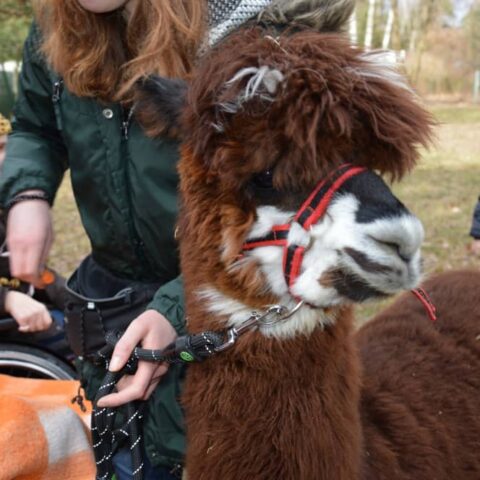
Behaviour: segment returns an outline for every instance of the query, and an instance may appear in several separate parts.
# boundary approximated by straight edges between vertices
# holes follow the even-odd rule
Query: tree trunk
[[[384,33],[382,44],[382,48],[384,49],[388,49],[390,44],[395,16],[394,10],[392,5],[389,9],[387,20]]]
[[[349,23],[349,35],[352,42],[356,44],[358,42],[358,38],[357,17],[357,13],[356,8],[355,8],[350,18]]]
[[[367,50],[371,49],[373,40],[374,22],[375,12],[375,8],[376,0],[369,0],[367,16],[367,21],[365,35],[364,45]]]

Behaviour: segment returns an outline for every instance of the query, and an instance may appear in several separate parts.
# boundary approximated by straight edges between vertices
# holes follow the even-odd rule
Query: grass
[[[442,123],[459,124],[477,123],[480,122],[480,105],[447,105],[432,105],[430,109],[434,114],[437,120]]]
[[[414,172],[400,183],[393,185],[394,192],[423,222],[426,234],[423,250],[425,270],[426,274],[458,268],[469,267],[480,268],[480,258],[469,255],[467,249],[470,239],[468,235],[473,209],[480,192],[480,107],[445,105],[434,105],[430,108],[439,123],[437,130],[437,144],[429,151],[422,151],[422,159]],[[54,211],[56,239],[50,258],[50,265],[65,274],[70,274],[84,256],[89,252],[89,243],[83,231],[72,195],[69,178],[66,178],[59,191]],[[389,301],[367,303],[357,308],[357,316],[361,322],[371,317]]]

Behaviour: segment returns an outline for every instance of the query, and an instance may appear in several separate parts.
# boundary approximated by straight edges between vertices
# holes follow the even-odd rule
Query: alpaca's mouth
[[[337,269],[327,272],[322,276],[319,282],[322,286],[328,286],[335,289],[339,295],[354,302],[362,302],[369,299],[386,297],[388,294],[378,289],[371,285],[364,279],[352,272],[344,269]]]

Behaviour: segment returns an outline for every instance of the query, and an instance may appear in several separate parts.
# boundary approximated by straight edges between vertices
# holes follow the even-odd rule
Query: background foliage
[[[21,55],[23,42],[27,34],[28,28],[32,18],[32,8],[29,0],[1,0],[0,5],[0,62],[4,62],[10,60],[21,60]]]

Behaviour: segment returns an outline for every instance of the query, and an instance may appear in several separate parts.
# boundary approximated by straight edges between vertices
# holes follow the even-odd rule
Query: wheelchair
[[[12,318],[0,318],[0,374],[4,374],[21,377],[43,379],[70,380],[78,378],[73,363],[74,356],[67,344],[64,331],[64,317],[63,312],[56,310],[49,310],[53,320],[51,327],[47,331],[27,333],[19,332],[17,322]]]

